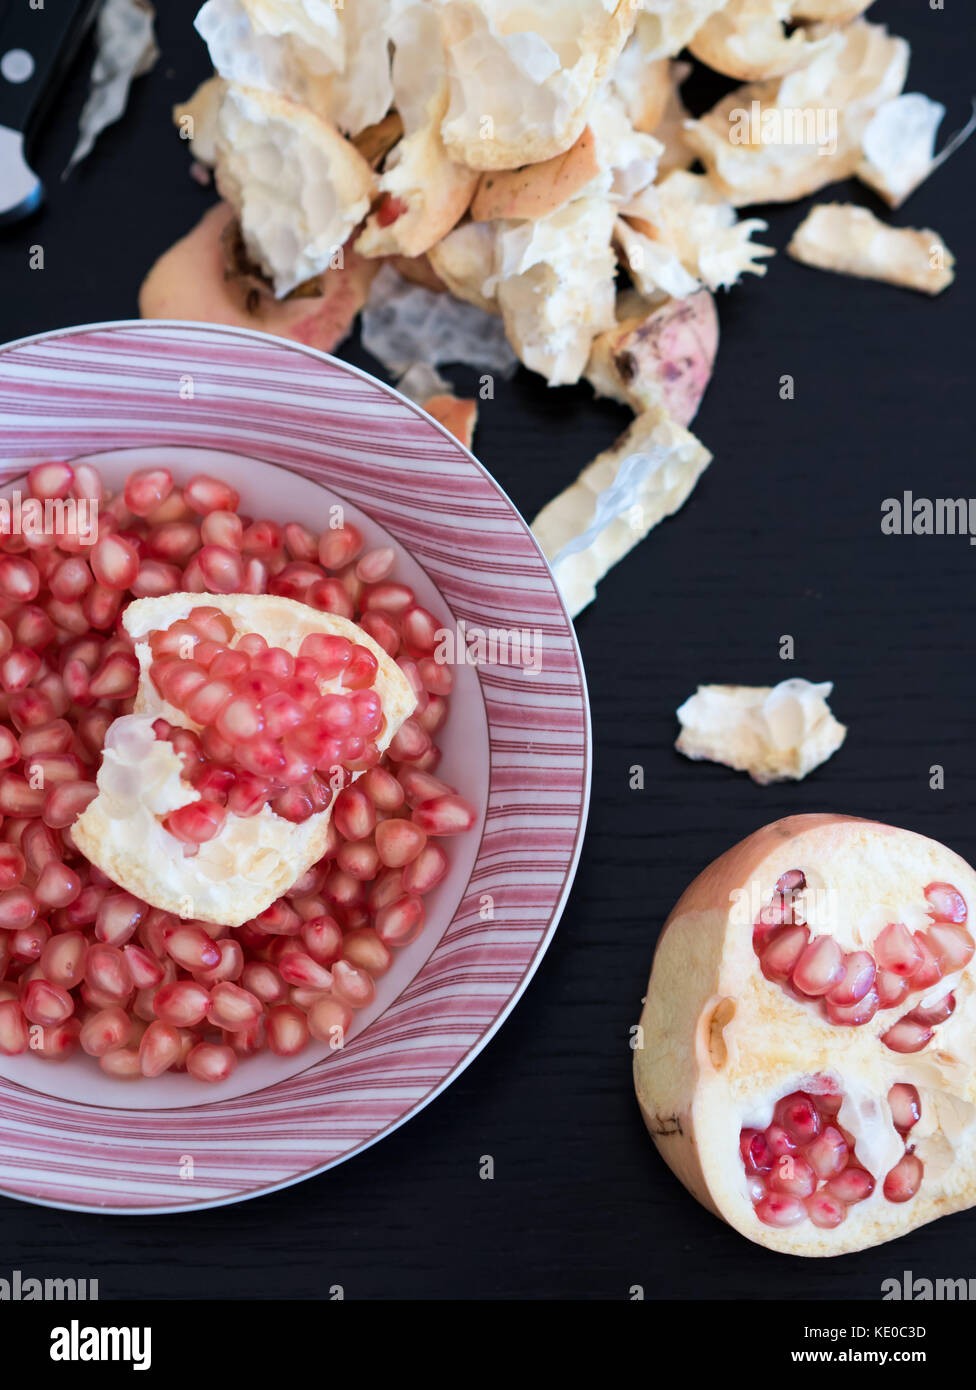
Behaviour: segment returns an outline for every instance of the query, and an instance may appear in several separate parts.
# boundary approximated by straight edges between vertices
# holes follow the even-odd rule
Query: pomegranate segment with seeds
[[[441,623],[398,578],[393,548],[368,549],[355,526],[317,535],[304,524],[238,516],[239,496],[229,482],[200,474],[182,485],[165,466],[138,470],[114,496],[93,466],[51,462],[30,470],[31,497],[92,497],[100,501],[100,531],[93,545],[67,533],[24,552],[18,537],[0,535],[0,1053],[60,1061],[75,1054],[121,1082],[185,1072],[194,1082],[219,1083],[257,1052],[292,1058],[314,1042],[335,1050],[402,948],[424,930],[428,895],[448,873],[450,840],[475,824],[475,812],[455,786],[432,775],[454,681],[434,660],[431,638]],[[281,875],[247,911],[214,912],[194,886],[239,887],[233,855],[257,825],[291,875]],[[153,873],[176,884],[173,903],[152,893]]]
[[[724,854],[690,885],[669,917],[658,943],[634,1054],[635,1086],[645,1122],[662,1156],[695,1196],[752,1241],[787,1253],[818,1256],[844,1253],[894,1238],[945,1213],[976,1204],[974,1137],[976,1133],[976,1037],[968,907],[976,898],[976,872],[950,850],[911,832],[842,816],[805,814],[767,826]]]

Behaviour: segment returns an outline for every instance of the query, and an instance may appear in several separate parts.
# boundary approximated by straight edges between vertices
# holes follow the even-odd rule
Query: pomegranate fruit
[[[793,816],[759,830],[713,862],[686,890],[667,919],[657,947],[634,1053],[635,1087],[645,1123],[665,1161],[699,1201],[749,1238],[772,1249],[807,1256],[840,1254],[880,1243],[976,1201],[968,1175],[965,1137],[976,1119],[972,1014],[976,1001],[970,965],[975,947],[967,925],[976,896],[975,871],[950,850],[913,832],[836,814]]]

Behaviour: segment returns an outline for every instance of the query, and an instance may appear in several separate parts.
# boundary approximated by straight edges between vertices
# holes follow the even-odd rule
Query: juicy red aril
[[[292,1056],[302,1051],[308,1043],[309,1029],[305,1014],[298,1008],[292,1005],[282,1004],[268,1010],[266,1025],[266,1033],[269,1050],[277,1056]]]
[[[22,996],[21,1004],[26,1018],[32,1023],[48,1027],[61,1023],[71,1016],[74,1010],[74,1001],[68,990],[40,979],[34,979],[27,986]]]
[[[144,517],[155,511],[173,491],[173,479],[169,470],[161,468],[134,471],[127,479],[124,490],[124,501],[130,512],[139,517]]]
[[[325,568],[334,570],[341,569],[352,561],[363,548],[363,537],[356,526],[347,525],[340,528],[324,532],[320,538],[318,552],[319,563]]]
[[[74,471],[68,463],[59,461],[51,461],[36,465],[29,470],[27,476],[30,495],[35,498],[46,499],[64,498],[68,496],[74,480]]]
[[[213,1083],[225,1080],[232,1074],[237,1064],[237,1057],[231,1047],[207,1042],[201,1042],[192,1048],[186,1057],[186,1070],[197,1080]]]
[[[967,906],[963,897],[953,885],[941,882],[933,882],[926,886],[924,893],[932,908],[936,921],[960,924],[967,920]]]
[[[954,1011],[956,1006],[956,1000],[954,992],[950,992],[929,1006],[921,1005],[916,1006],[906,1017],[914,1022],[931,1027],[935,1027],[948,1019]]]
[[[804,1093],[797,1092],[782,1099],[777,1105],[774,1112],[774,1120],[783,1127],[794,1141],[801,1147],[817,1137],[821,1128],[820,1115],[812,1099]]]
[[[905,1017],[892,1026],[882,1037],[881,1041],[892,1051],[905,1054],[921,1051],[931,1040],[934,1035],[932,1028],[909,1017]]]
[[[912,935],[902,923],[893,923],[886,926],[874,942],[874,956],[877,964],[880,968],[900,976],[911,978],[922,963],[922,954]]]
[[[827,1180],[840,1172],[847,1164],[849,1153],[848,1144],[838,1129],[828,1124],[805,1149],[806,1158],[819,1179]]]
[[[122,1008],[115,1006],[108,1006],[90,1015],[83,1023],[79,1036],[80,1045],[87,1054],[97,1057],[102,1057],[118,1048],[124,1047],[130,1040],[133,1030],[132,1021]]]
[[[180,1036],[176,1029],[170,1024],[157,1020],[149,1024],[139,1044],[139,1063],[143,1076],[154,1077],[160,1075],[174,1065],[180,1056],[182,1048]]]
[[[28,1048],[30,1040],[29,1026],[19,1002],[12,1000],[2,1000],[0,1004],[0,1055],[15,1055],[25,1052]]]
[[[831,1022],[840,1026],[863,1026],[872,1019],[879,1008],[879,997],[877,989],[872,986],[862,998],[852,1005],[844,1006],[836,1004],[828,997],[826,1004],[827,1017]]]
[[[40,592],[40,574],[35,564],[26,558],[9,555],[0,556],[0,596],[22,602],[31,602]]]
[[[139,554],[136,545],[120,536],[112,533],[100,538],[92,548],[89,560],[96,581],[106,589],[115,590],[124,590],[136,579],[139,569]]]
[[[877,971],[874,960],[868,952],[861,950],[845,955],[843,959],[844,973],[840,979],[829,992],[829,1002],[841,1007],[849,1007],[856,1004],[867,995],[875,981]]]
[[[764,1224],[783,1228],[795,1225],[807,1218],[807,1209],[803,1202],[797,1198],[779,1194],[772,1194],[761,1199],[756,1206],[756,1215]]]
[[[463,798],[457,795],[438,796],[423,802],[412,811],[412,820],[428,835],[440,836],[462,833],[474,825],[476,814],[473,807]]]
[[[867,1198],[873,1190],[875,1185],[873,1177],[864,1169],[854,1166],[848,1166],[842,1172],[830,1179],[827,1185],[828,1192],[847,1205],[855,1204]]]
[[[169,813],[163,821],[165,828],[178,839],[185,843],[198,845],[206,842],[215,837],[223,827],[227,813],[226,808],[213,802],[197,801]]]
[[[895,1083],[888,1092],[888,1100],[894,1126],[903,1137],[917,1123],[921,1115],[921,1108],[919,1094],[915,1086],[907,1083]]]
[[[927,941],[941,968],[943,974],[948,974],[964,968],[972,958],[976,945],[967,930],[961,926],[940,922],[936,922],[926,933]]]
[[[188,924],[182,924],[166,934],[165,947],[169,955],[183,968],[190,971],[207,970],[219,964],[220,954],[214,941],[202,928]]]
[[[884,1196],[893,1203],[906,1202],[916,1195],[923,1177],[923,1164],[914,1153],[906,1153],[885,1178],[883,1188]]]
[[[792,973],[792,983],[805,995],[816,996],[827,994],[844,978],[845,970],[842,950],[832,936],[819,936],[812,939],[799,956]]]
[[[183,489],[183,500],[194,512],[205,514],[215,511],[225,511],[236,512],[239,502],[239,494],[224,481],[200,473],[190,479]]]
[[[805,1202],[806,1211],[812,1223],[822,1229],[832,1229],[841,1224],[846,1217],[846,1205],[825,1191],[820,1191],[807,1198]]]

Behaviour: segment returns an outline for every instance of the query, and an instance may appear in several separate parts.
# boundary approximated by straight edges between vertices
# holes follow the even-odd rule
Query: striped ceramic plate
[[[185,1075],[127,1084],[110,1080],[82,1055],[57,1065],[26,1056],[0,1059],[0,1191],[28,1200],[67,1207],[137,1212],[187,1209],[241,1200],[317,1173],[379,1140],[434,1098],[484,1046],[522,994],[550,940],[571,886],[584,828],[589,782],[589,724],[583,673],[572,627],[538,546],[512,504],[468,452],[417,407],[349,365],[280,339],[211,325],[156,322],[106,324],[44,335],[0,349],[0,480],[11,497],[26,466],[42,458],[95,458],[111,486],[132,470],[164,459],[180,481],[198,470],[230,478],[242,494],[242,511],[324,529],[335,506],[365,531],[368,545],[395,544],[401,556],[396,572],[444,622],[454,642],[457,682],[438,772],[479,807],[480,827],[452,843],[452,872],[428,900],[429,918],[422,936],[400,954],[340,1051],[320,1046],[291,1059],[253,1057],[221,1086],[204,1089]]]

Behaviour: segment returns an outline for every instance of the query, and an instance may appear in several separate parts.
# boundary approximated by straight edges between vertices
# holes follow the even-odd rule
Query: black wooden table
[[[975,856],[976,716],[969,687],[976,634],[976,553],[964,537],[883,536],[881,502],[906,490],[931,498],[974,494],[972,348],[976,140],[933,177],[892,220],[937,229],[959,258],[957,285],[939,299],[814,271],[777,255],[767,273],[721,297],[722,340],[716,373],[694,428],[716,457],[688,504],[607,577],[578,627],[589,680],[596,739],[590,826],[575,889],[553,945],[523,1000],[490,1046],[439,1100],[377,1147],[313,1181],[236,1207],[168,1217],[108,1217],[47,1210],[0,1198],[0,1272],[99,1278],[102,1297],[322,1298],[338,1283],[348,1298],[626,1298],[637,1284],[648,1298],[876,1298],[888,1276],[968,1277],[976,1272],[976,1211],[951,1217],[886,1247],[828,1262],[792,1260],[756,1248],[698,1207],[655,1155],[632,1099],[629,1044],[659,926],[684,885],[714,856],[759,825],[790,812],[826,809],[877,817],[938,837],[970,859]],[[186,148],[170,128],[169,111],[207,72],[206,52],[190,26],[195,0],[159,4],[160,63],[135,89],[128,113],[66,184],[58,181],[73,142],[87,76],[77,69],[36,153],[51,199],[35,219],[0,232],[0,338],[136,314],[136,290],[152,259],[194,223],[214,196],[188,177]],[[690,764],[673,752],[676,706],[701,682],[773,683],[791,674],[835,681],[834,711],[851,729],[843,750],[804,783],[763,789],[719,766]],[[524,370],[482,406],[476,452],[529,517],[626,424],[627,412],[593,400],[589,387],[551,391]],[[879,0],[870,15],[913,41],[909,86],[946,103],[948,131],[964,121],[973,89],[974,20],[963,0],[933,11],[926,0]],[[770,244],[783,248],[807,204],[767,209]],[[879,205],[854,183],[819,196]],[[779,660],[781,635],[795,637],[795,661]],[[29,269],[29,247],[44,246],[44,269]],[[945,768],[944,790],[930,790],[930,767]],[[782,375],[795,378],[795,400],[780,399]],[[494,1156],[494,1181],[478,1176],[484,1154]],[[630,790],[632,765],[644,767],[644,790]],[[340,355],[375,368],[356,344]]]

